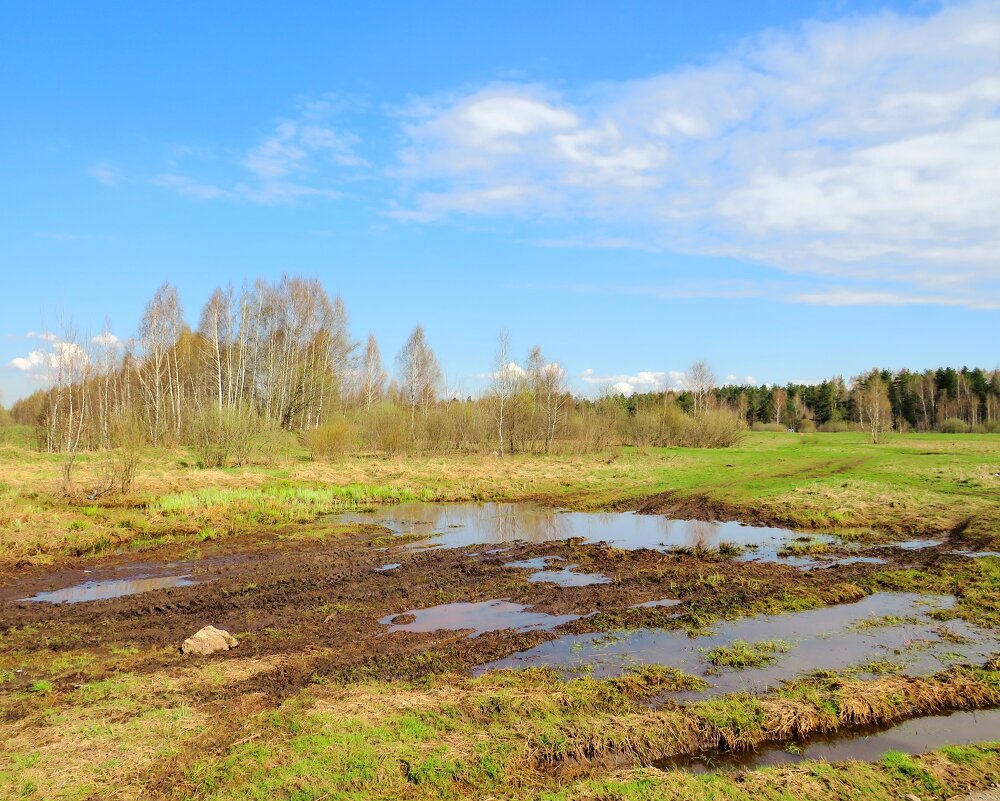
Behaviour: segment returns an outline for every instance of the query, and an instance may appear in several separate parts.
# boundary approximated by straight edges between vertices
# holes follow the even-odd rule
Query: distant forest
[[[46,379],[45,386],[0,414],[0,420],[32,427],[38,447],[55,452],[120,448],[127,442],[158,446],[195,445],[208,465],[252,461],[254,444],[268,431],[294,431],[316,455],[437,451],[560,452],[590,451],[617,444],[721,446],[733,444],[746,429],[811,431],[866,430],[877,443],[885,431],[1000,432],[1000,371],[949,367],[921,372],[873,370],[845,381],[838,377],[815,385],[757,386],[719,385],[708,365],[701,361],[687,370],[686,389],[627,396],[607,392],[594,399],[571,393],[564,368],[535,347],[522,363],[510,356],[506,335],[500,338],[485,388],[475,397],[457,397],[444,386],[435,351],[418,325],[388,370],[374,334],[361,344],[350,338],[345,303],[328,295],[318,280],[288,277],[273,285],[260,279],[238,294],[231,288],[215,290],[192,328],[186,321],[175,289],[166,283],[146,305],[135,340],[119,343],[109,332],[83,339],[69,326],[52,338],[51,352],[31,354]]]

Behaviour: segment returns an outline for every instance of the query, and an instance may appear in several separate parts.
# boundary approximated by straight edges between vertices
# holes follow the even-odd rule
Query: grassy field
[[[1000,543],[1000,435],[900,435],[877,447],[855,433],[801,435],[768,433],[750,435],[741,446],[729,449],[623,449],[610,454],[548,457],[431,456],[386,460],[357,457],[337,462],[315,462],[290,447],[277,464],[224,470],[201,470],[189,452],[149,451],[138,473],[134,498],[89,503],[84,496],[100,469],[100,455],[83,455],[75,482],[81,494],[68,500],[57,493],[60,457],[11,446],[0,448],[0,561],[50,561],[62,555],[96,554],[123,547],[146,548],[181,538],[196,539],[255,530],[259,526],[302,523],[338,509],[410,499],[445,501],[490,500],[531,500],[578,509],[642,508],[683,517],[718,517],[804,528],[828,529],[863,538],[881,533],[960,534],[964,541],[988,548]]]
[[[508,631],[474,640],[453,632],[388,637],[378,622],[389,611],[513,596],[556,613],[575,611],[594,632],[646,627],[704,629],[722,619],[833,606],[885,591],[955,596],[954,606],[936,615],[989,629],[1000,627],[1000,558],[964,558],[947,550],[1000,546],[1000,436],[907,435],[873,447],[860,434],[761,434],[730,450],[624,449],[595,456],[466,456],[314,461],[290,446],[272,464],[206,471],[186,451],[147,451],[131,498],[85,498],[100,471],[100,454],[81,457],[75,497],[58,494],[59,458],[14,445],[0,446],[0,590],[19,575],[67,577],[107,563],[227,559],[236,549],[270,567],[225,567],[198,586],[107,602],[97,611],[0,602],[0,799],[368,800],[503,799],[509,801],[817,801],[829,799],[943,799],[1000,781],[1000,743],[985,742],[912,757],[890,751],[878,762],[808,763],[749,772],[700,775],[656,763],[709,750],[779,745],[935,713],[1000,706],[1000,661],[953,665],[931,675],[901,676],[891,660],[802,676],[759,695],[739,694],[649,706],[655,696],[698,689],[718,671],[744,671],[779,662],[794,645],[780,640],[737,640],[704,653],[712,668],[702,678],[653,664],[615,678],[565,677],[547,669],[491,672],[473,679],[467,669],[543,641]],[[718,517],[828,531],[868,545],[911,533],[946,535],[952,541],[941,550],[804,575],[785,565],[740,563],[733,554],[628,552],[569,541],[557,546],[565,563],[614,576],[614,583],[549,590],[482,554],[408,553],[379,527],[336,526],[322,517],[336,511],[407,501],[527,501],[582,510],[635,509],[687,517]],[[176,652],[180,637],[229,615],[242,646],[224,655],[189,660]],[[905,619],[882,615],[858,624],[871,637]],[[634,603],[668,595],[684,602],[667,610],[637,610]],[[404,579],[376,578],[376,565],[406,560]],[[821,553],[825,543],[791,542],[792,556]],[[274,556],[289,552],[285,568]]]

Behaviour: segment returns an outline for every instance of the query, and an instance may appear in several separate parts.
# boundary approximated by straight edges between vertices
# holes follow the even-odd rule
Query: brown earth
[[[40,655],[86,651],[107,656],[113,649],[138,648],[137,656],[107,661],[108,672],[127,663],[129,671],[152,671],[190,663],[177,649],[183,640],[207,624],[233,632],[241,642],[238,651],[206,657],[215,660],[273,656],[268,669],[249,678],[240,692],[264,691],[279,698],[321,678],[414,678],[434,671],[461,670],[517,652],[562,634],[641,626],[675,626],[690,621],[692,613],[720,617],[786,608],[790,600],[811,605],[855,600],[865,594],[857,582],[885,565],[856,564],[806,572],[781,564],[731,561],[714,553],[666,554],[649,550],[628,551],[574,541],[512,545],[501,553],[484,553],[482,546],[453,549],[378,547],[385,530],[361,524],[324,539],[303,539],[281,532],[202,543],[195,554],[180,545],[157,550],[154,557],[128,553],[97,560],[65,560],[56,568],[30,568],[0,577],[0,632],[5,646]],[[545,613],[587,616],[549,631],[501,631],[468,638],[467,632],[389,633],[381,618],[450,602],[507,599]],[[200,583],[82,604],[48,604],[20,600],[32,594],[85,581],[183,574]],[[601,572],[615,582],[573,588],[527,581],[530,571],[505,567],[505,563],[541,555],[563,557],[584,572]],[[893,551],[894,562],[924,567],[949,557],[929,549],[915,552]],[[632,609],[632,605],[660,598],[678,598],[680,606]],[[67,689],[85,677],[69,669],[59,680]],[[100,676],[101,668],[87,667],[86,681]],[[382,573],[375,568],[397,561],[401,567]]]

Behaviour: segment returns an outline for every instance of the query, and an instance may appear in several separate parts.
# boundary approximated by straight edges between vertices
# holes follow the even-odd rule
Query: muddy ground
[[[100,654],[135,647],[139,654],[127,659],[129,671],[155,671],[185,662],[177,648],[185,638],[209,623],[239,635],[240,649],[211,659],[273,655],[272,667],[248,680],[241,692],[265,691],[277,700],[320,678],[414,678],[432,672],[467,669],[518,652],[563,634],[641,627],[675,627],[703,619],[855,600],[863,595],[865,577],[888,568],[919,567],[939,573],[955,560],[943,547],[911,551],[882,547],[877,554],[892,565],[860,563],[806,571],[775,562],[739,562],[716,553],[672,554],[649,550],[626,551],[574,540],[531,545],[479,546],[451,549],[421,548],[396,540],[376,525],[361,524],[338,528],[325,539],[303,538],[290,531],[201,543],[196,550],[179,546],[158,550],[152,555],[124,554],[97,560],[64,560],[55,568],[33,568],[0,577],[0,632],[24,651],[88,650]],[[390,632],[380,619],[455,601],[484,601],[504,598],[551,615],[576,615],[580,618],[549,630],[488,632],[472,638],[464,631]],[[81,583],[147,575],[186,575],[197,584],[81,604],[51,604],[19,600],[39,592]],[[541,556],[561,557],[581,572],[605,574],[612,582],[579,587],[529,582],[530,570],[507,567],[507,563]],[[638,604],[668,598],[681,602],[677,606],[632,608]],[[69,688],[81,677],[69,671],[59,679]],[[96,678],[91,665],[86,680]]]

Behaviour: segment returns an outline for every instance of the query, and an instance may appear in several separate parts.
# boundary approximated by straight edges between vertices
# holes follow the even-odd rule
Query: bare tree
[[[700,360],[690,366],[687,377],[687,385],[693,396],[696,413],[704,413],[708,410],[710,395],[716,384],[716,378],[707,361]]]
[[[380,400],[384,393],[387,374],[383,368],[380,350],[375,336],[372,332],[368,338],[363,355],[363,362],[361,370],[361,396],[365,405],[366,411],[370,411],[372,406],[376,401]]]
[[[76,330],[72,323],[64,323],[61,340],[53,342],[53,353],[48,357],[49,377],[51,386],[47,413],[47,436],[49,450],[65,454],[62,465],[62,491],[66,494],[72,494],[72,474],[89,414],[87,385],[91,371],[91,361],[88,353],[78,344]]]
[[[892,407],[889,399],[888,388],[878,369],[874,369],[869,373],[862,377],[860,389],[860,405],[864,424],[870,435],[873,444],[884,443],[885,435],[891,425]]]
[[[505,432],[506,416],[517,392],[524,371],[515,363],[510,360],[509,343],[509,333],[504,330],[499,334],[497,349],[494,361],[494,368],[491,379],[490,394],[494,407],[499,436],[499,454],[502,459],[505,453],[505,445],[504,438]]]
[[[542,418],[544,449],[547,454],[550,450],[559,425],[560,416],[568,394],[566,372],[559,364],[547,362],[539,346],[535,346],[529,355],[527,377],[537,408],[541,410]]]
[[[411,334],[397,358],[399,373],[399,381],[405,400],[410,409],[411,425],[411,439],[415,437],[415,426],[416,412],[419,407],[424,415],[430,404],[435,400],[442,376],[436,357],[427,342],[424,330],[421,325],[417,325]]]
[[[169,416],[175,416],[178,432],[180,424],[180,386],[175,347],[183,325],[181,308],[177,292],[169,283],[164,283],[148,303],[140,323],[139,335],[145,356],[139,371],[139,377],[147,402],[147,422],[152,443],[157,446],[169,424]]]
[[[234,328],[233,311],[233,291],[231,286],[224,290],[216,288],[202,311],[199,327],[199,331],[205,346],[205,354],[215,377],[216,398],[218,408],[231,407],[233,402],[232,383],[232,356]]]

